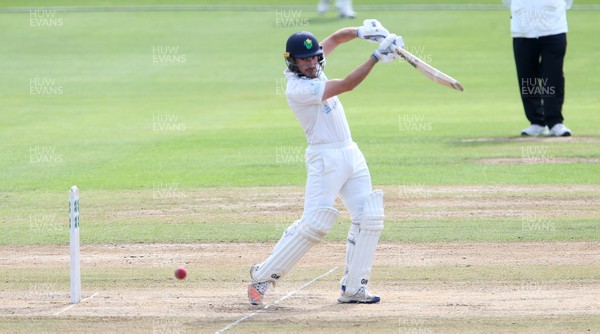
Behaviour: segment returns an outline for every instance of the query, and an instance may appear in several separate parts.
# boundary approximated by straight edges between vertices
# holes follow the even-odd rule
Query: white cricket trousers
[[[338,195],[349,212],[353,223],[358,225],[366,198],[372,191],[371,179],[369,170],[364,157],[357,145],[352,140],[340,143],[316,145],[310,145],[306,151],[307,180],[306,184],[303,217],[320,207],[332,207]]]
[[[309,146],[306,153],[307,178],[304,210],[302,218],[289,227],[276,245],[270,257],[259,265],[253,267],[252,280],[260,282],[283,277],[317,240],[309,240],[300,234],[298,229],[317,230],[327,233],[335,220],[313,222],[315,212],[320,209],[329,208],[334,211],[333,205],[338,195],[350,213],[352,221],[349,231],[346,255],[347,261],[343,282],[345,282],[349,271],[348,263],[350,263],[355,238],[359,233],[359,225],[366,200],[372,192],[370,174],[363,155],[354,142],[350,141],[341,143]]]

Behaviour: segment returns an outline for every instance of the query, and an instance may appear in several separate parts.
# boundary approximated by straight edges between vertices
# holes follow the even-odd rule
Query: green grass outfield
[[[54,0],[50,1],[38,0],[23,0],[21,1],[10,0],[1,2],[0,7],[12,8],[19,7],[41,7],[64,6],[112,6],[145,5],[230,5],[257,6],[282,6],[281,1],[275,0],[254,0],[250,1],[242,0],[179,0],[175,1],[155,0]],[[501,5],[503,0],[430,0],[421,2],[414,0],[365,0],[353,5],[357,8],[372,5],[400,5],[407,4],[411,5],[418,4],[452,4]],[[309,0],[291,0],[286,2],[285,6],[305,6],[316,7],[317,1]],[[600,4],[597,0],[577,0],[574,5],[595,5]]]
[[[569,11],[569,43],[565,68],[567,88],[565,108],[566,123],[574,132],[574,139],[521,141],[518,132],[527,125],[518,96],[507,10],[473,11],[362,11],[355,20],[338,20],[334,11],[321,18],[311,10],[222,11],[50,12],[0,12],[0,62],[3,66],[0,84],[2,119],[0,126],[0,214],[3,218],[0,244],[58,242],[50,236],[31,238],[15,231],[30,222],[25,217],[61,209],[68,189],[76,183],[85,195],[109,193],[115,201],[132,199],[118,194],[124,191],[153,192],[158,187],[174,188],[183,192],[207,187],[302,186],[305,180],[303,154],[306,144],[299,124],[287,106],[283,93],[283,53],[286,37],[298,30],[311,30],[321,39],[340,27],[360,25],[363,18],[376,17],[390,30],[403,35],[408,49],[462,82],[466,92],[460,93],[432,83],[405,63],[379,64],[362,85],[342,97],[353,134],[369,163],[375,185],[394,186],[408,184],[427,186],[456,185],[592,185],[600,183],[600,154],[599,76],[593,75],[600,55],[596,35],[600,11]],[[330,78],[343,76],[367,59],[377,45],[358,40],[342,46],[328,58],[326,72]],[[74,1],[4,1],[2,7],[69,5]],[[138,239],[134,229],[120,236],[126,241],[159,241],[161,236]],[[481,159],[513,159],[514,164],[482,164]],[[104,6],[115,3],[108,1],[85,1],[76,4]],[[312,5],[315,1],[298,1],[293,4]],[[213,238],[225,242],[226,232]],[[597,234],[585,232],[586,238],[597,238]],[[222,4],[246,4],[241,1],[229,1]],[[165,228],[160,222],[152,222],[158,229]],[[258,1],[271,6],[275,1]],[[96,241],[111,239],[100,235]],[[499,1],[480,2],[498,5]],[[272,239],[261,235],[256,240]],[[158,4],[151,0],[138,3]]]
[[[600,112],[597,33],[600,16],[599,1],[578,0],[569,15],[565,116],[574,137],[525,140],[517,135],[527,124],[520,102],[511,45],[508,9],[500,10],[501,0],[478,0],[490,10],[413,10],[365,9],[371,5],[407,5],[416,0],[355,1],[359,19],[341,21],[333,10],[320,17],[315,11],[317,0],[294,0],[279,8],[277,0],[180,0],[172,2],[157,0],[12,0],[0,2],[0,252],[4,260],[0,266],[0,333],[214,332],[257,310],[246,304],[244,292],[249,265],[267,253],[286,227],[300,215],[305,177],[303,154],[306,144],[302,130],[285,102],[282,52],[289,34],[308,29],[322,39],[340,27],[360,25],[365,18],[377,18],[390,30],[403,36],[408,50],[457,79],[466,87],[462,94],[431,82],[405,63],[379,64],[360,87],[341,96],[354,137],[367,158],[375,186],[386,191],[386,224],[373,273],[374,291],[382,294],[384,302],[368,307],[343,308],[335,303],[348,220],[345,209],[324,242],[304,260],[315,261],[294,270],[270,297],[269,303],[328,271],[339,261],[339,270],[283,302],[235,326],[230,332],[432,333],[525,332],[597,332],[600,327],[597,308],[600,181]],[[69,304],[67,190],[74,184],[80,188],[83,302],[72,309]],[[327,60],[326,74],[331,78],[342,77],[368,58],[377,45],[358,40],[340,47]],[[162,5],[226,5],[231,10],[180,10],[165,10]],[[190,271],[186,281],[175,281],[171,272],[182,263]],[[471,0],[429,0],[430,4],[471,4]]]

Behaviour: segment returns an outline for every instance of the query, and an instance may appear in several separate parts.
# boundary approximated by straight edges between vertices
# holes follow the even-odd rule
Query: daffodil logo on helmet
[[[307,49],[311,49],[313,45],[311,39],[307,38],[304,42],[304,45]]]

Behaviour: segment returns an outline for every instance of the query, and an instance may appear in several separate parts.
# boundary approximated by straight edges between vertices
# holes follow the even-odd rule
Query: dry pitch
[[[101,333],[112,332],[143,333],[213,333],[224,329],[226,333],[259,332],[363,333],[367,332],[402,333],[525,332],[531,333],[600,332],[600,243],[574,240],[566,242],[390,243],[380,243],[372,277],[371,289],[382,296],[382,303],[374,305],[339,305],[336,301],[344,254],[344,242],[328,241],[313,248],[292,273],[271,292],[266,300],[268,307],[254,307],[248,304],[245,294],[250,263],[262,261],[275,243],[102,244],[82,245],[82,263],[83,303],[70,307],[68,288],[68,247],[64,245],[0,246],[2,282],[0,313],[0,333]],[[533,196],[531,201],[522,200],[525,188],[503,186],[489,187],[427,187],[427,198],[400,193],[392,187],[387,188],[386,209],[390,224],[401,224],[403,220],[418,216],[451,217],[460,220],[476,215],[489,218],[520,214],[579,217],[600,217],[597,205],[600,201],[600,186],[571,186],[565,191],[547,186],[534,190],[549,196]],[[302,188],[285,188],[245,188],[186,194],[195,198],[216,198],[205,209],[217,216],[223,215],[223,207],[228,203],[243,203],[262,198],[263,202],[250,207],[249,220],[266,214],[300,212]],[[173,277],[173,271],[182,263],[188,268],[188,278],[180,282]],[[552,233],[551,226],[541,226],[538,233]],[[306,287],[300,288],[320,275],[325,275]],[[180,211],[176,214],[193,216],[192,212]]]

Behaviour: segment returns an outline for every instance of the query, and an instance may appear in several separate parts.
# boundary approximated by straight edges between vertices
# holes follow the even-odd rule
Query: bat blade
[[[395,51],[398,54],[417,70],[419,71],[429,79],[437,83],[462,92],[464,89],[462,85],[455,79],[451,77],[430,65],[408,51],[404,49],[400,48],[396,48]]]

